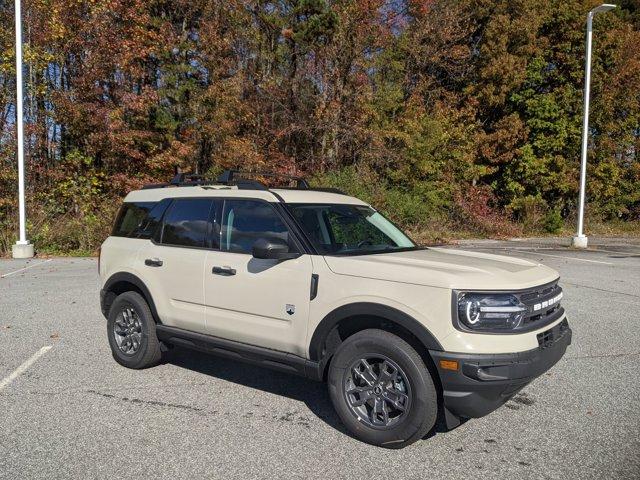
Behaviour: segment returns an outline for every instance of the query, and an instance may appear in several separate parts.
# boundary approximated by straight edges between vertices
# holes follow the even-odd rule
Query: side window
[[[207,199],[180,199],[174,201],[167,213],[164,220],[161,239],[161,243],[168,245],[196,247],[203,247],[207,246],[207,238],[210,232],[210,212],[214,201]]]
[[[265,202],[250,200],[225,200],[222,217],[221,250],[239,253],[251,253],[253,245],[259,238],[276,239],[290,244],[289,231],[272,206]]]
[[[124,203],[119,212],[112,232],[112,236],[127,237],[132,236],[146,219],[149,212],[156,204],[156,202],[130,202]]]
[[[135,238],[148,239],[154,238],[157,231],[163,215],[167,208],[171,204],[171,199],[164,199],[156,204],[149,212],[144,220],[134,234]]]

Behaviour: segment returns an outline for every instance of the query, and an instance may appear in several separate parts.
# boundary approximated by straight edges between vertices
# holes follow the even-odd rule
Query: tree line
[[[227,167],[304,174],[319,184],[337,186],[367,199],[417,235],[444,228],[479,233],[556,231],[575,217],[578,190],[586,13],[600,1],[578,0],[24,0],[23,5],[26,154],[28,170],[28,207],[31,237],[51,250],[93,251],[108,230],[118,198],[140,185],[169,179],[176,170],[213,175]],[[624,0],[615,11],[595,17],[588,195],[590,220],[637,220],[640,212],[640,31],[640,1]],[[13,1],[0,2],[0,251],[10,247],[16,232],[15,87]]]

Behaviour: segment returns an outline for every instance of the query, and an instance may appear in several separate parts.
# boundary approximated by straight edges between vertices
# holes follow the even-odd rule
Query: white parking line
[[[49,259],[35,264],[33,264],[28,266],[8,273],[0,275],[0,278],[4,278],[19,272],[38,266],[42,265],[49,262],[53,260],[54,259]]]
[[[34,363],[43,355],[53,347],[50,345],[43,347],[22,364],[7,377],[0,381],[0,392],[9,385],[19,376],[23,373]]]
[[[564,256],[542,253],[535,251],[530,251],[519,249],[517,250],[513,249],[509,249],[509,250],[520,253],[528,253],[532,255],[539,255],[569,260],[600,264],[609,265],[614,265],[614,263],[607,262],[594,260],[584,259],[568,256]]]

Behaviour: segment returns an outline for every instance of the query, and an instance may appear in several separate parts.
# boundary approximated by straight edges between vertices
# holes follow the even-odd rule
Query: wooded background
[[[30,239],[43,251],[91,253],[107,233],[120,198],[143,183],[169,180],[178,165],[183,171],[214,174],[228,166],[308,175],[317,184],[338,186],[373,203],[421,239],[436,240],[451,234],[499,235],[558,231],[575,219],[578,190],[586,13],[600,1],[564,0],[360,0],[293,0],[271,1],[227,0],[27,0],[23,2],[26,145]],[[595,18],[588,196],[589,222],[636,221],[640,214],[640,0],[618,2],[620,8]],[[0,251],[9,250],[17,231],[17,170],[15,156],[15,54],[12,0],[0,0]]]

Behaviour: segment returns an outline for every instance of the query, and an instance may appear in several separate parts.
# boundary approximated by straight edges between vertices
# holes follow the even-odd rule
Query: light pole
[[[21,16],[21,0],[15,0],[15,26],[16,48],[16,119],[17,141],[18,172],[19,216],[19,239],[12,247],[12,252],[13,258],[30,258],[34,256],[34,249],[32,244],[30,244],[26,237],[25,189],[24,152],[23,125],[23,96],[22,63],[22,39]]]
[[[591,71],[592,35],[592,28],[593,18],[596,13],[603,12],[616,8],[615,4],[602,4],[588,12],[587,21],[586,46],[585,69],[584,92],[584,111],[581,152],[581,167],[580,182],[579,205],[578,219],[576,236],[573,237],[572,242],[573,248],[587,248],[588,244],[588,238],[583,234],[585,199],[587,156],[589,119],[590,87]]]

